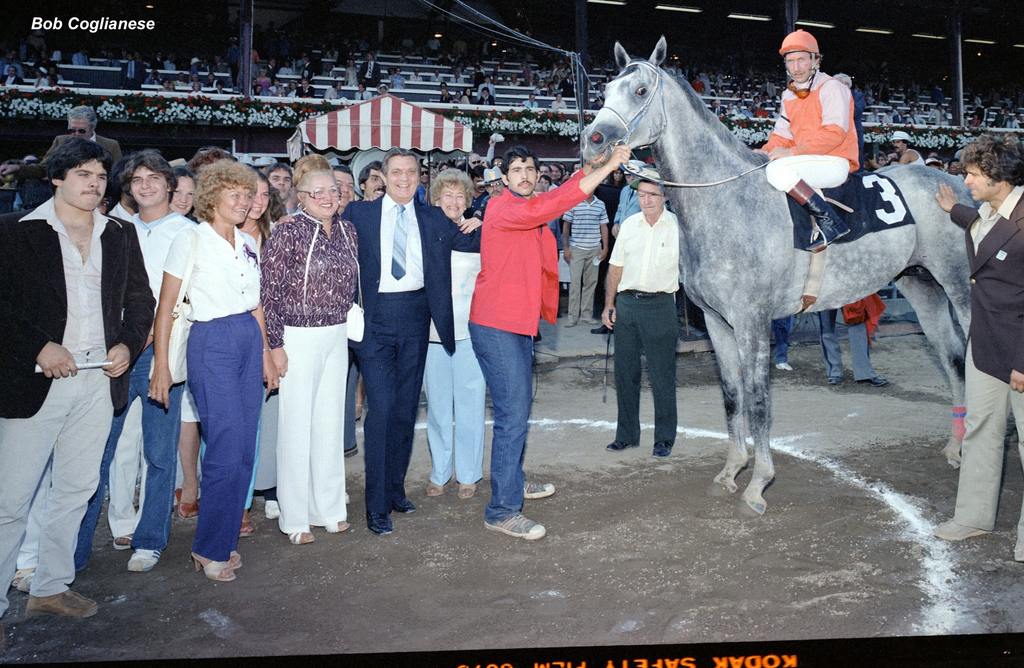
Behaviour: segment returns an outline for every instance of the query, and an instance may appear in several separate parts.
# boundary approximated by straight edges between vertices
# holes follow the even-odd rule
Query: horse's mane
[[[753,151],[747,146],[728,129],[715,114],[710,111],[687,81],[678,79],[661,67],[657,67],[666,85],[676,85],[692,112],[704,121],[709,131],[723,148],[733,150],[736,156],[742,160],[754,165],[767,161],[767,157]],[[628,64],[631,65],[639,61],[650,62],[643,59],[634,59]]]

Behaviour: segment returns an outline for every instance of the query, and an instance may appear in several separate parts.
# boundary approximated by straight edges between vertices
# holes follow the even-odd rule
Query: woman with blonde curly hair
[[[166,260],[154,331],[155,352],[149,397],[166,405],[172,378],[167,360],[173,309],[184,277],[191,271],[186,291],[192,310],[187,355],[188,383],[196,404],[207,444],[202,460],[203,498],[191,557],[197,569],[202,568],[209,579],[225,582],[233,580],[242,560],[236,549],[245,500],[252,474],[263,381],[273,390],[278,385],[278,373],[270,355],[260,297],[260,272],[255,240],[237,228],[245,221],[256,191],[257,181],[250,167],[229,161],[217,161],[199,171],[195,202],[196,218],[205,222],[183,230],[173,241]]]
[[[448,356],[432,323],[424,376],[428,405],[427,435],[432,462],[432,468],[426,492],[428,496],[441,496],[452,474],[453,454],[455,479],[458,483],[458,497],[464,499],[472,497],[482,476],[484,433],[484,402],[486,385],[469,337],[468,326],[469,311],[480,263],[480,253],[451,251],[452,294],[456,347],[454,355]],[[460,223],[473,195],[473,183],[465,172],[454,169],[445,169],[431,183],[430,195],[432,204],[439,206],[454,224]]]

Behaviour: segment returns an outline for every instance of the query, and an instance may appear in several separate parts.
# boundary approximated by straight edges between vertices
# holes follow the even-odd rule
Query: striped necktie
[[[398,204],[397,211],[392,256],[391,274],[397,280],[401,280],[406,274],[407,221],[406,217],[405,206]]]

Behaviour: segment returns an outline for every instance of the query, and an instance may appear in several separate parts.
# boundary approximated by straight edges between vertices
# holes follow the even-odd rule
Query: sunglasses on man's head
[[[87,134],[89,130],[82,128],[68,128],[67,131],[68,134]]]

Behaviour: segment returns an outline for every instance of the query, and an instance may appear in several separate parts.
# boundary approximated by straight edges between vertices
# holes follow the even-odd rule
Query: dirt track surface
[[[827,387],[817,346],[799,345],[790,354],[796,372],[772,372],[776,481],[767,491],[768,513],[754,520],[737,513],[738,497],[713,497],[706,491],[725,459],[724,423],[713,354],[679,357],[680,438],[670,459],[651,458],[651,428],[645,429],[640,448],[615,454],[603,448],[614,436],[614,387],[602,404],[603,360],[583,358],[540,368],[526,466],[529,477],[557,485],[555,497],[526,503],[525,514],[547,526],[549,536],[533,544],[483,530],[482,513],[490,491],[485,483],[474,500],[424,496],[429,461],[423,428],[418,430],[408,489],[419,510],[411,516],[395,515],[395,533],[377,538],[363,524],[361,457],[348,461],[351,532],[336,536],[317,531],[314,545],[292,547],[255,502],[256,536],[239,542],[245,565],[234,583],[213,584],[191,570],[187,558],[195,521],[175,520],[171,542],[156,570],[144,575],[124,571],[128,553],[112,550],[103,525],[91,565],[78,576],[74,589],[101,602],[99,615],[85,621],[24,617],[25,595],[12,590],[4,662],[138,659],[587,645],[610,645],[1024,631],[1024,565],[1011,560],[1023,484],[1016,448],[1008,448],[997,532],[955,545],[930,538],[930,528],[952,515],[958,475],[939,454],[948,430],[950,400],[920,335],[882,339],[873,353],[875,368],[893,382],[881,390],[853,383]],[[653,422],[649,395],[642,397],[641,417],[647,427]],[[749,470],[737,479],[742,489],[749,479]]]

